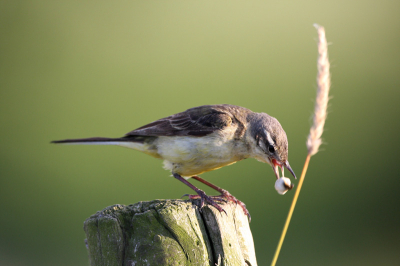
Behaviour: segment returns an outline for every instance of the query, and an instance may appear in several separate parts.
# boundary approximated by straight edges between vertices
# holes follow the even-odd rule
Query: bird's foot
[[[248,216],[249,222],[251,221],[251,216],[248,210],[247,209],[245,204],[232,195],[227,191],[223,189],[221,189],[221,195],[215,196],[216,197],[222,197],[228,200],[229,201],[233,202],[239,205],[242,209],[245,215]]]
[[[214,202],[224,202],[226,203],[229,201],[233,202],[241,207],[244,213],[248,218],[250,223],[251,219],[251,216],[244,203],[236,198],[227,191],[222,189],[221,190],[221,194],[216,196],[208,196],[202,191],[200,192],[204,193],[206,202],[211,202],[206,199],[207,198]],[[202,207],[204,203],[204,200],[198,192],[198,195],[192,195],[186,194],[183,196],[188,196],[190,200],[191,199],[197,199],[201,198],[202,200]],[[226,214],[226,212],[216,203],[215,203],[219,208],[216,207],[215,205],[211,204],[212,205],[218,209],[221,208]]]
[[[228,202],[224,199],[218,198],[218,196],[209,196],[203,191],[199,189],[195,192],[197,192],[197,195],[186,194],[181,197],[189,196],[189,199],[199,199],[200,197],[201,201],[200,210],[203,208],[204,204],[204,202],[206,202],[211,205],[215,207],[219,212],[225,212],[225,214],[227,214],[226,211],[216,202]]]

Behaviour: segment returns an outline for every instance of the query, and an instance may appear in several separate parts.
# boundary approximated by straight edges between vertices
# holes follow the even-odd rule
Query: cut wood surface
[[[110,206],[88,218],[84,223],[84,230],[86,234],[86,244],[89,255],[90,265],[102,266],[107,265],[127,265],[131,266],[154,265],[197,265],[212,266],[219,265],[223,266],[238,265],[253,266],[257,265],[252,235],[249,226],[247,216],[244,215],[242,208],[234,203],[225,203],[221,204],[228,214],[221,213],[213,207],[205,205],[199,213],[198,200],[156,200],[148,202],[139,202],[128,206],[120,205]]]

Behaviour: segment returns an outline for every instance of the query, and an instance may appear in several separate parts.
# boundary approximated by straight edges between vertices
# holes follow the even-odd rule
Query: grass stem
[[[303,167],[302,173],[299,180],[295,194],[293,198],[292,203],[290,207],[289,212],[287,216],[285,224],[283,228],[279,242],[272,261],[271,266],[275,266],[277,260],[284,240],[292,215],[294,211],[295,206],[301,190],[308,167],[311,156],[309,153],[306,158],[306,160]]]
[[[321,138],[327,114],[327,109],[329,97],[330,83],[330,64],[328,58],[328,51],[327,40],[326,40],[324,27],[314,24],[314,25],[318,32],[318,51],[319,55],[317,65],[318,68],[317,81],[318,86],[312,127],[306,143],[308,151],[308,153],[298,185],[290,207],[280,239],[272,261],[271,266],[275,266],[277,260],[290,222],[297,201],[302,187],[311,156],[317,153],[322,142]]]

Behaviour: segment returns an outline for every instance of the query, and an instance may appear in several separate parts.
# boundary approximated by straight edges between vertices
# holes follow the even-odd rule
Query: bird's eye
[[[270,146],[269,144],[268,149],[270,153],[274,153],[275,152],[275,148],[271,145]]]

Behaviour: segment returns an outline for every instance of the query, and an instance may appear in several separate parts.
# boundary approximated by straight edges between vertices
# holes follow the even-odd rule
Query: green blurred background
[[[242,106],[277,117],[287,133],[290,144],[289,162],[299,176],[306,154],[305,141],[310,127],[316,85],[317,33],[312,25],[317,22],[326,28],[332,66],[332,94],[322,150],[313,158],[277,265],[400,265],[400,223],[398,163],[399,156],[400,42],[400,1],[324,1],[0,1],[0,148],[0,265],[89,265],[84,242],[83,221],[92,214],[112,204],[126,204],[161,198],[178,198],[191,190],[172,178],[162,167],[161,161],[135,151],[112,146],[58,146],[49,144],[50,140],[98,136],[118,137],[151,121],[198,105],[228,103]],[[294,192],[279,196],[274,189],[275,176],[269,166],[250,159],[201,176],[226,189],[246,203],[252,215],[251,226],[259,265],[270,265]]]

